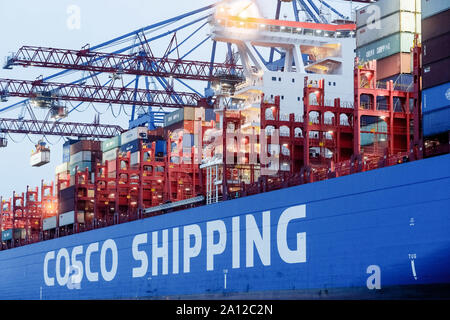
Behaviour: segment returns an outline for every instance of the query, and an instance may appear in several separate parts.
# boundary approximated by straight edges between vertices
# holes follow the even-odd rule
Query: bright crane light
[[[260,18],[261,16],[260,11],[256,3],[252,0],[227,0],[222,2],[222,4],[217,7],[216,15],[221,16],[227,15],[228,16],[233,16],[238,17],[242,19],[253,18]]]

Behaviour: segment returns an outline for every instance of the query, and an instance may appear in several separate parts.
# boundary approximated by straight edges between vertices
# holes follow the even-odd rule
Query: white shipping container
[[[59,215],[59,226],[63,226],[73,224],[74,222],[74,211],[70,211],[70,212],[63,213]]]
[[[117,148],[103,153],[102,160],[103,158],[103,163],[105,163],[105,161],[112,161],[116,160],[119,149],[120,148]]]
[[[92,152],[90,151],[82,151],[70,156],[70,164],[72,165],[76,163],[83,162],[90,162],[92,159]]]
[[[35,167],[41,166],[50,162],[50,151],[40,151],[42,152],[38,152],[32,155],[30,159],[30,165],[33,166],[37,166]]]
[[[61,164],[57,166],[56,165],[55,171],[56,176],[57,174],[66,173],[69,171],[70,171],[69,168],[69,162],[65,162]]]
[[[356,22],[357,28],[370,24],[374,23],[374,20],[379,20],[389,15],[401,11],[414,12],[421,13],[421,0],[379,0],[378,2],[368,5],[356,11]]]
[[[57,217],[55,216],[53,217],[47,218],[43,220],[43,228],[44,232],[46,230],[55,229],[56,227],[56,223]]]
[[[138,150],[137,152],[131,153],[130,156],[130,165],[135,165],[140,163],[140,153]]]
[[[400,12],[395,14],[391,15],[380,20],[379,25],[371,25],[367,26],[357,29],[356,42],[358,48],[373,42],[381,39],[392,34],[402,32],[421,33],[421,23],[416,23],[418,21],[420,22],[420,14],[413,13],[407,12]]]
[[[195,119],[193,120],[199,120],[197,119],[201,118],[201,120],[205,120],[205,110],[202,106],[201,108],[194,108],[195,110]]]
[[[137,127],[133,129],[126,132],[121,135],[121,144],[122,146],[126,144],[135,140],[142,139],[147,139],[148,131],[147,127]]]
[[[85,221],[84,216],[85,216],[84,212],[77,212],[77,222],[80,223],[85,223]]]

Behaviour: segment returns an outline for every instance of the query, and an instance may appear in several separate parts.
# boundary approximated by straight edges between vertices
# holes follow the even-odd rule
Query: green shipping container
[[[14,229],[14,239],[20,239],[24,240],[26,237],[26,230],[21,228],[19,229]]]
[[[71,164],[69,168],[70,170],[70,175],[73,176],[75,175],[76,171],[75,171],[77,166],[78,167],[78,171],[84,171],[87,167],[89,172],[92,172],[92,167],[93,169],[92,162],[79,162],[72,165]]]
[[[102,142],[102,152],[106,152],[116,148],[120,147],[121,143],[121,137],[120,135],[107,140],[106,140]]]
[[[379,60],[401,52],[410,52],[414,42],[414,34],[410,33],[397,33],[392,35],[371,43],[356,49],[356,54],[361,61]]]
[[[194,120],[198,117],[202,117],[203,120],[204,118],[204,109],[200,108],[187,107],[183,107],[169,114],[165,115],[164,120],[164,126],[166,127],[184,120]]]
[[[164,122],[164,126],[166,127],[184,120],[184,110],[181,108],[169,114],[165,115]]]

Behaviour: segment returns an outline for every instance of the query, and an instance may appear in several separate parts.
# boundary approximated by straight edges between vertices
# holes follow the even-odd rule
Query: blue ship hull
[[[450,298],[450,155],[446,155],[371,171],[167,214],[47,241],[0,252],[0,299],[227,299],[291,299],[340,298],[363,299],[416,298]]]

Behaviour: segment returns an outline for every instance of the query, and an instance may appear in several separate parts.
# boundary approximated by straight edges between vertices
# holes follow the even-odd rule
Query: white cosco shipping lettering
[[[296,245],[289,248],[287,241],[288,237],[288,226],[291,221],[306,218],[306,205],[298,205],[284,210],[277,221],[276,230],[276,239],[271,239],[271,211],[265,211],[261,213],[262,225],[259,229],[254,215],[236,216],[231,218],[231,232],[228,232],[227,224],[222,220],[207,221],[203,227],[206,237],[202,232],[200,224],[194,224],[134,235],[131,246],[132,256],[136,263],[129,272],[132,278],[144,277],[150,270],[152,276],[183,273],[191,273],[191,260],[199,256],[202,250],[206,250],[205,271],[213,271],[215,267],[215,257],[222,254],[230,243],[232,252],[231,265],[233,269],[244,267],[250,268],[255,265],[255,250],[262,264],[266,266],[271,266],[271,243],[275,240],[279,256],[283,262],[289,264],[306,262],[306,233],[295,231]],[[105,281],[113,281],[117,273],[120,260],[116,242],[112,239],[108,239],[102,243],[95,242],[85,246],[76,246],[70,251],[66,248],[62,248],[57,251],[47,252],[44,259],[43,271],[44,281],[47,286],[74,284],[79,284],[85,279],[90,282]],[[245,250],[245,262],[240,262],[241,250]],[[241,223],[244,227],[245,239],[241,239]],[[93,253],[99,253],[99,257],[96,261],[92,260]],[[158,270],[158,259],[162,260],[162,270]],[[173,268],[169,269],[169,259]],[[145,245],[152,250],[145,250]],[[65,266],[62,271],[61,265]]]

